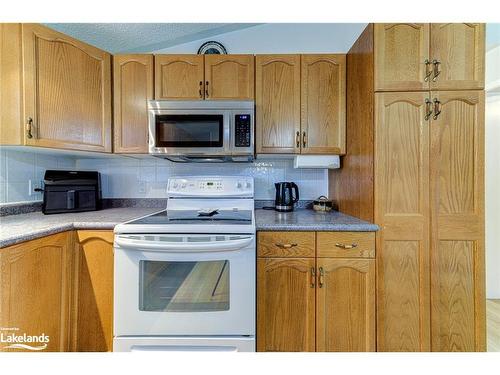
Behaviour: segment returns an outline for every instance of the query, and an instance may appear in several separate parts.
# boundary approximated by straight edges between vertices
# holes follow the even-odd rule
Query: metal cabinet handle
[[[199,83],[199,95],[201,99],[203,97],[203,93],[202,89],[203,83],[201,80]]]
[[[430,76],[432,75],[432,62],[428,59],[425,60],[425,65],[426,67],[425,72],[426,72],[424,80],[425,82],[429,81]]]
[[[300,133],[298,130],[296,133],[296,147],[299,148],[300,146]]]
[[[439,76],[441,72],[439,67],[440,67],[441,62],[437,60],[433,60],[432,63],[434,66],[433,70],[434,74],[432,81],[434,82],[436,81],[438,76]]]
[[[32,139],[33,137],[33,132],[32,134],[33,126],[33,119],[30,117],[28,117],[26,125],[26,135],[28,139]]]
[[[303,131],[302,138],[302,144],[305,149],[307,142],[307,136],[305,131]]]
[[[426,109],[425,120],[427,120],[429,119],[433,112],[432,101],[428,98],[426,98],[425,101]]]
[[[209,81],[206,81],[205,86],[205,93],[206,97],[209,97],[209,88],[208,90],[209,85]]]
[[[322,267],[319,267],[319,288],[322,288],[324,284],[324,271]]]
[[[299,244],[295,243],[286,244],[280,243],[276,243],[275,245],[280,248],[285,249],[289,249],[293,247],[295,247]]]
[[[435,97],[433,101],[434,103],[434,114],[433,119],[436,120],[441,112],[441,102],[436,98]]]
[[[315,267],[311,267],[311,288],[315,288],[316,278],[316,271]]]
[[[357,247],[358,245],[356,243],[348,244],[336,243],[335,246],[343,249],[352,249]]]

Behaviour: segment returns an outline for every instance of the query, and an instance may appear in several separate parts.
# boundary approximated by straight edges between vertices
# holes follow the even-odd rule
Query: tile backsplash
[[[293,169],[293,160],[258,160],[254,163],[194,164],[173,163],[167,160],[154,158],[138,159],[123,157],[124,158],[101,159],[78,159],[76,165],[77,169],[86,170],[97,170],[101,173],[103,198],[166,198],[166,185],[169,177],[174,176],[201,175],[240,175],[255,177],[255,198],[264,200],[273,199],[275,193],[274,182],[285,181],[295,181],[299,187],[300,198],[309,200],[328,193],[328,174],[326,169]]]
[[[76,166],[76,157],[65,155],[51,155],[27,150],[20,151],[2,147],[0,150],[0,203],[6,203],[42,200],[42,193],[30,192],[30,180],[32,189],[36,187],[41,187],[44,175],[46,169],[74,169]]]

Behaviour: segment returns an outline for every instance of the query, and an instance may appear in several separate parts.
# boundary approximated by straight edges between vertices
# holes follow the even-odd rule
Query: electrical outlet
[[[31,196],[38,194],[40,194],[41,193],[34,190],[42,187],[42,181],[31,180],[30,178],[28,186],[29,192],[28,190],[28,195]]]

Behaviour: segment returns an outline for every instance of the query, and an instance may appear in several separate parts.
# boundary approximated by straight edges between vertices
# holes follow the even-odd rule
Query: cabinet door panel
[[[257,266],[257,350],[262,352],[267,351],[283,351],[287,352],[298,351],[315,351],[315,289],[311,286],[312,278],[311,271],[315,266],[315,260],[310,258],[258,258]]]
[[[205,99],[210,100],[229,100],[233,99],[244,100],[250,100],[254,98],[254,55],[205,55]]]
[[[484,282],[484,91],[461,91],[457,92],[433,92],[433,98],[439,99],[441,112],[436,120],[432,120],[431,149],[432,158],[431,165],[431,206],[432,212],[431,255],[432,343],[432,351],[485,351],[485,307]]]
[[[0,288],[0,326],[18,328],[18,331],[3,331],[4,336],[13,333],[20,335],[39,336],[44,334],[50,338],[45,349],[43,343],[27,344],[43,351],[69,351],[71,284],[71,274],[70,270],[72,249],[72,232],[66,232],[26,242],[1,249],[0,254],[1,279]],[[8,344],[2,343],[0,351],[19,351],[25,349],[19,348],[5,348]]]
[[[346,71],[345,67],[346,55],[336,54],[338,55],[301,55],[301,130],[304,137],[300,153],[307,154],[345,154],[345,113],[346,109],[345,102],[345,77]]]
[[[73,350],[80,352],[112,352],[113,328],[113,231],[76,231],[78,243],[76,252],[75,273],[77,277],[75,300],[76,313],[72,344]]]
[[[298,137],[300,133],[300,55],[256,55],[256,123],[257,153],[300,153],[300,144]]]
[[[353,351],[375,351],[375,260],[334,259],[322,258],[318,260],[318,273],[324,272],[324,276],[319,276],[319,282],[317,290],[317,351],[340,351],[344,352]]]
[[[155,99],[159,100],[163,99],[176,100],[199,100],[204,98],[204,60],[203,55],[155,55]]]
[[[114,153],[148,153],[148,119],[147,104],[148,100],[152,100],[154,95],[153,66],[153,55],[114,55]]]
[[[375,36],[375,91],[396,91],[429,90],[429,83],[426,77],[427,67],[425,63],[429,56],[429,24],[413,24],[400,23],[396,24],[374,24]]]
[[[399,93],[376,93],[375,98],[375,132],[376,136],[375,185],[375,221],[382,229],[376,234],[378,287],[377,292],[377,350],[382,351],[429,351],[429,284],[428,280],[429,236],[429,121],[425,120],[426,110],[430,108],[424,103],[429,93]]]
[[[23,42],[25,89],[25,122],[29,118],[33,118],[32,138],[26,138],[27,144],[35,146],[72,149],[79,150],[111,152],[111,65],[110,54],[60,33],[39,25],[24,24],[23,29]]]
[[[442,90],[456,90],[479,89],[484,88],[485,42],[485,24],[447,23],[445,24],[431,24],[431,35],[430,52],[431,58],[440,62],[439,68],[440,72],[438,76],[431,79],[431,89]]]

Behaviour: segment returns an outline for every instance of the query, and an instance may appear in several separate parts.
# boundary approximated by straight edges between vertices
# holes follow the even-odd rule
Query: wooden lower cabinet
[[[360,246],[374,250],[374,237],[372,233],[282,232],[258,232],[257,288],[257,350],[262,352],[266,351],[303,352],[319,351],[332,352],[337,351],[346,352],[375,351],[375,260],[368,258],[343,258],[335,249],[342,239],[347,241],[356,248]],[[275,242],[282,245],[295,244],[285,252],[274,250],[272,246]],[[370,255],[374,257],[375,251],[362,251],[354,256]],[[294,252],[308,255],[301,257],[294,257]],[[303,251],[306,245],[313,251],[307,252]],[[323,258],[318,254],[333,254]],[[323,253],[318,252],[320,243]]]
[[[109,231],[85,231],[76,231],[76,246],[75,273],[78,277],[75,283],[75,304],[72,346],[72,351],[83,352],[101,352],[112,351],[113,333],[113,232]]]
[[[35,347],[34,351],[69,351],[70,343],[72,276],[71,270],[72,258],[73,232],[65,232],[17,244],[0,250],[0,328],[9,330],[2,330],[3,336],[16,335],[41,336],[42,334],[49,337],[45,347],[45,342],[35,343],[24,343]],[[10,344],[1,342],[0,351],[33,351],[20,347],[6,348]]]

